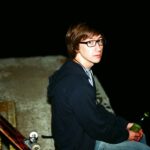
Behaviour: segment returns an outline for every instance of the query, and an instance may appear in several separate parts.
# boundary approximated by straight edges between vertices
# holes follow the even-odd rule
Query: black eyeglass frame
[[[100,46],[104,46],[105,42],[105,40],[103,39],[99,39],[97,40],[91,40],[84,42],[78,42],[81,44],[85,44],[89,47],[95,47],[98,42],[99,47]],[[91,43],[88,43],[93,41],[94,43],[95,41],[94,45],[90,46],[92,45],[88,45]]]

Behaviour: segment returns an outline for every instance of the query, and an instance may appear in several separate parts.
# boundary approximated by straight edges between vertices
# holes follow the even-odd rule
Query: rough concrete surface
[[[41,135],[51,135],[51,127],[50,118],[51,120],[50,106],[47,102],[47,92],[48,78],[55,70],[61,66],[65,59],[65,57],[61,56],[47,56],[45,57],[40,57],[18,58],[10,58],[0,59],[0,101],[15,101],[16,111],[16,117],[17,123],[16,127],[24,136],[28,137],[31,131],[37,131],[39,135],[38,143],[41,145],[41,150],[54,150],[53,139],[45,139],[41,138]]]

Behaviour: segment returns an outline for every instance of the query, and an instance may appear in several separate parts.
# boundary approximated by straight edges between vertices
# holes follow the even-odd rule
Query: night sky
[[[148,53],[150,49],[149,26],[150,28],[149,19],[148,4],[135,2],[134,4],[126,3],[111,4],[110,2],[104,4],[99,1],[99,3],[93,1],[89,3],[88,2],[82,3],[77,2],[73,4],[73,0],[70,4],[57,2],[54,4],[42,4],[38,3],[32,4],[20,4],[14,5],[9,4],[4,5],[1,21],[1,32],[2,30],[1,39],[1,58],[16,57],[26,57],[37,56],[56,55],[60,54],[66,56],[65,38],[65,34],[69,25],[75,22],[84,21],[92,23],[99,27],[104,34],[107,41],[101,63],[94,66],[93,70],[100,80],[105,90],[109,97],[114,108],[118,114],[132,120],[138,119],[141,114],[146,111],[149,111],[149,89],[148,91],[149,83],[149,65],[150,61]]]

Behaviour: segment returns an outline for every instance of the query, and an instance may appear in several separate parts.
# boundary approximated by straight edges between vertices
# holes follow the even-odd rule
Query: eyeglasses
[[[97,43],[99,46],[103,46],[104,44],[104,39],[101,39],[97,40],[92,40],[84,42],[80,42],[78,43],[85,44],[89,47],[93,47],[96,46]]]

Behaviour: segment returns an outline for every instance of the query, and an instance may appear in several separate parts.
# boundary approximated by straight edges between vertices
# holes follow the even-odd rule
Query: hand
[[[143,130],[141,129],[137,132],[130,130],[130,129],[133,125],[135,123],[128,123],[127,128],[127,129],[129,133],[129,135],[128,140],[133,141],[140,141],[141,137],[142,139],[143,134]]]

